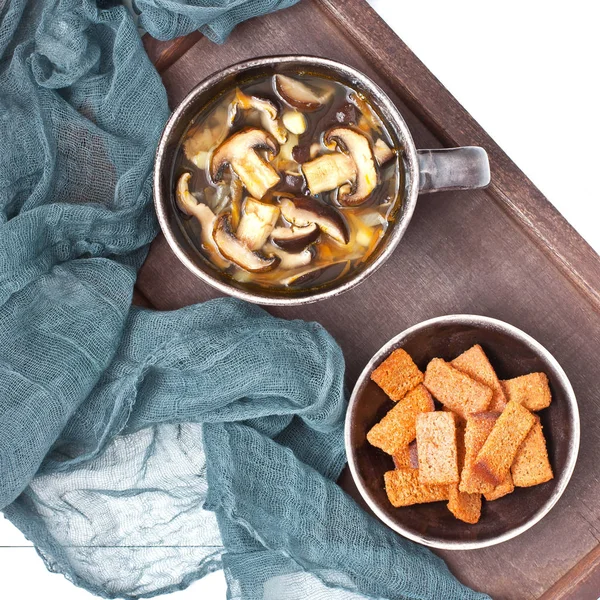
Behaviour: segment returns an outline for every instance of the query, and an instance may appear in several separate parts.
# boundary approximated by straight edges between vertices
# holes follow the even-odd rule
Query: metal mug
[[[163,131],[156,154],[154,172],[154,198],[156,211],[161,228],[173,252],[194,275],[222,292],[247,301],[265,305],[292,305],[305,304],[336,296],[356,286],[379,268],[396,248],[408,226],[416,205],[418,194],[445,190],[466,190],[486,187],[491,180],[487,152],[481,147],[465,147],[446,149],[418,150],[400,112],[382,89],[369,78],[354,68],[332,60],[312,56],[290,55],[264,57],[241,62],[215,73],[196,86],[173,112]],[[401,168],[404,172],[404,185],[396,199],[396,217],[390,224],[376,251],[363,268],[349,273],[345,279],[311,289],[305,289],[294,292],[272,288],[261,288],[238,282],[226,276],[204,258],[181,228],[174,198],[173,167],[181,141],[190,122],[203,108],[224,91],[260,77],[281,73],[293,74],[302,71],[338,81],[364,94],[386,125],[396,148],[400,149]]]

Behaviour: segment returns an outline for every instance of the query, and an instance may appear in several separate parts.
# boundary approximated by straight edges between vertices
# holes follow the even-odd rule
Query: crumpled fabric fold
[[[151,198],[151,173],[156,145],[169,112],[164,87],[144,51],[134,20],[126,8],[111,0],[14,0],[0,4],[0,509],[33,542],[48,568],[95,594],[109,598],[141,598],[181,589],[215,569],[225,569],[230,598],[266,600],[385,598],[483,598],[459,583],[434,554],[397,536],[362,511],[335,483],[343,466],[344,362],[337,343],[318,324],[275,319],[259,308],[226,298],[166,313],[131,306],[134,281],[157,229]],[[239,21],[290,5],[293,1],[201,0],[136,0],[140,25],[163,40],[198,29],[220,42]]]

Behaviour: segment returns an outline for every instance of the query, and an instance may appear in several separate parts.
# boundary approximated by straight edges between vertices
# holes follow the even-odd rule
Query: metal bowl
[[[580,442],[580,427],[578,407],[572,387],[564,371],[550,352],[534,339],[514,326],[492,318],[473,315],[451,315],[432,319],[413,326],[393,338],[378,351],[362,372],[353,391],[347,413],[345,428],[345,443],[349,466],[359,492],[376,515],[393,530],[421,544],[442,549],[474,549],[494,545],[518,536],[541,520],[557,502],[567,486],[575,466]],[[367,442],[366,433],[393,407],[393,403],[370,378],[372,371],[395,349],[404,348],[423,371],[431,358],[440,357],[449,361],[478,342],[483,347],[501,380],[537,371],[545,372],[549,378],[552,395],[552,405],[539,413],[547,440],[549,456],[555,477],[551,481],[529,488],[516,488],[513,493],[490,503],[484,500],[480,522],[472,525],[457,520],[442,502],[395,508],[388,502],[383,483],[383,473],[394,468],[392,458]]]
[[[489,162],[485,151],[478,147],[429,150],[417,150],[406,123],[398,110],[379,86],[359,71],[349,66],[328,59],[310,56],[291,55],[262,57],[235,64],[207,78],[194,88],[175,110],[166,125],[159,143],[154,167],[154,200],[159,223],[169,245],[178,258],[194,275],[222,292],[247,301],[267,305],[290,305],[305,304],[336,296],[356,286],[379,268],[392,253],[400,241],[410,222],[419,194],[445,189],[472,189],[487,186],[490,180]],[[399,149],[403,179],[391,214],[392,220],[382,240],[369,259],[361,268],[354,269],[344,277],[321,286],[294,291],[262,287],[238,282],[224,274],[203,257],[180,225],[181,216],[175,208],[173,170],[181,142],[190,124],[202,109],[233,88],[258,78],[279,73],[296,74],[300,72],[307,73],[338,81],[364,94],[386,125],[394,146]]]

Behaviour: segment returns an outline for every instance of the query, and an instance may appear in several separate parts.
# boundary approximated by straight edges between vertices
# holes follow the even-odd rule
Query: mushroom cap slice
[[[356,165],[351,157],[339,152],[323,155],[303,164],[301,168],[304,175],[311,194],[316,195],[322,192],[333,190],[338,188],[342,185],[356,180],[357,172]]]
[[[213,232],[213,238],[219,250],[223,256],[241,268],[247,271],[256,273],[269,271],[277,266],[280,260],[277,256],[268,256],[260,252],[251,250],[241,241],[236,237],[231,228],[231,215],[228,213],[224,213],[215,220]]]
[[[293,226],[289,228],[285,227],[279,227],[273,230],[271,237],[272,242],[281,249],[291,253],[300,252],[316,241],[320,234],[320,229],[316,223],[310,223],[309,225],[302,227]]]
[[[271,234],[280,215],[280,207],[270,204],[263,203],[250,197],[245,200],[242,211],[242,215],[236,233],[236,237],[246,245],[251,250],[258,250],[262,248]]]
[[[223,176],[224,168],[230,166],[252,196],[259,199],[263,197],[268,190],[280,181],[280,176],[270,164],[262,157],[257,154],[256,150],[264,149],[273,154],[277,154],[279,147],[275,139],[269,133],[259,128],[249,127],[241,130],[227,139],[214,151],[210,164],[210,174],[213,181],[220,181]]]
[[[274,85],[277,92],[285,102],[297,109],[309,112],[314,111],[321,107],[326,102],[326,97],[319,94],[300,80],[287,76],[278,74],[274,76]]]
[[[339,191],[338,200],[343,206],[356,206],[362,204],[370,195],[378,184],[378,177],[373,152],[368,139],[362,134],[352,129],[345,127],[335,127],[327,132],[324,139],[326,144],[336,144],[353,159],[356,167],[356,180],[352,186],[342,186]]]
[[[296,227],[306,227],[313,223],[317,225],[323,233],[327,234],[336,241],[344,245],[348,244],[350,237],[348,226],[341,214],[333,207],[322,203],[311,197],[299,197],[292,200],[285,198],[279,200],[281,211],[286,220]]]
[[[311,262],[313,255],[310,249],[306,248],[299,252],[288,252],[283,250],[272,244],[268,243],[265,247],[266,251],[275,255],[280,259],[279,269],[290,270],[300,268],[306,266]]]
[[[191,178],[191,174],[188,172],[184,172],[179,178],[176,187],[176,202],[179,209],[185,214],[189,216],[194,215],[196,207],[199,203],[189,190],[189,182]]]
[[[273,135],[274,138],[281,144],[285,143],[287,136],[287,130],[283,125],[279,117],[279,112],[276,106],[270,100],[248,95],[243,92],[238,88],[236,88],[235,98],[231,105],[229,120],[231,124],[235,118],[238,106],[244,110],[255,110],[260,113],[260,118],[262,126]]]

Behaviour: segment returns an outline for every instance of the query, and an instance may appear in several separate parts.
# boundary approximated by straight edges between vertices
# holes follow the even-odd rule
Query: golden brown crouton
[[[419,479],[422,484],[445,485],[458,483],[459,479],[457,460],[456,433],[456,426],[454,416],[447,412],[438,411],[418,414],[416,422],[417,448],[419,468]]]
[[[459,491],[458,485],[449,485],[449,501],[447,506],[450,511],[456,518],[467,523],[474,524],[480,520],[482,503],[481,494],[477,493],[470,494]]]
[[[423,484],[419,482],[418,470],[412,469],[396,469],[396,470],[385,472],[384,477],[386,493],[391,504],[396,507],[407,506],[415,504],[439,501],[448,500],[448,486],[440,486]]]
[[[543,483],[553,478],[553,473],[549,460],[547,451],[546,442],[540,420],[537,418],[534,425],[520,447],[511,468],[514,485],[520,487],[529,487]]]
[[[435,407],[432,397],[423,385],[419,386],[410,392],[391,409],[380,422],[373,426],[367,435],[367,440],[373,445],[392,455],[400,451],[416,438],[415,422],[418,414],[429,411],[433,411]]]
[[[535,418],[525,407],[511,400],[498,419],[483,446],[476,457],[473,468],[474,472],[490,483],[496,486],[503,482],[509,471],[521,444],[535,423]]]
[[[497,412],[487,412],[468,416],[466,421],[464,442],[465,448],[465,452],[464,465],[462,469],[459,490],[466,493],[490,493],[494,488],[492,484],[482,479],[478,474],[473,471],[473,465],[478,454],[494,426],[497,419],[501,414]]]
[[[501,412],[507,404],[507,400],[499,380],[493,368],[481,346],[476,344],[449,363],[455,368],[467,375],[476,381],[483,384],[492,389],[493,393],[492,398],[487,410]]]
[[[531,411],[539,411],[549,406],[551,402],[551,393],[549,385],[548,378],[545,373],[540,372],[529,374],[512,379],[503,381],[501,383],[508,401],[515,401]]]
[[[394,401],[398,401],[423,381],[423,374],[415,364],[409,354],[402,349],[397,349],[371,373],[371,379],[380,386],[389,397]]]
[[[493,393],[490,388],[472,379],[443,360],[436,358],[428,364],[425,375],[424,384],[434,397],[465,420],[469,414],[485,411],[490,403]]]
[[[481,515],[481,494],[477,493],[468,493],[460,492],[458,484],[451,484],[449,487],[449,501],[447,507],[457,519],[473,524],[478,522]],[[465,422],[459,422],[456,427],[458,468],[460,473],[464,464],[465,452],[464,438],[465,428]]]
[[[509,473],[503,482],[497,486],[490,492],[485,493],[484,496],[486,500],[491,501],[496,500],[500,498],[513,492],[515,487],[513,481],[511,474]]]
[[[393,456],[394,465],[396,469],[409,468],[418,469],[418,461],[416,441],[413,441],[412,443],[396,452]]]

